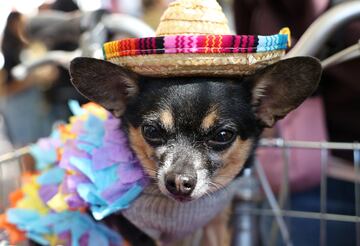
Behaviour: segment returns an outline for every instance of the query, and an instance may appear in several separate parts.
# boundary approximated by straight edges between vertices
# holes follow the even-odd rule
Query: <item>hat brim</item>
[[[278,61],[284,54],[287,47],[288,35],[284,34],[278,34],[269,36],[239,35],[182,35],[161,37],[130,39],[124,39],[106,43],[104,46],[104,55],[107,60],[113,63],[127,68],[143,76],[160,77],[185,76],[234,76],[250,74],[261,68]]]
[[[258,70],[278,61],[284,55],[285,51],[283,50],[276,50],[267,52],[255,53],[213,54],[161,54],[145,55],[127,56],[111,57],[108,61],[127,68],[143,76],[156,77],[194,76],[238,76],[251,74]]]

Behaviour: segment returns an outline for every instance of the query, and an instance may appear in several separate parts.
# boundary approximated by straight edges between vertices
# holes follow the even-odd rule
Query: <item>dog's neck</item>
[[[209,195],[196,200],[184,203],[177,202],[167,197],[160,192],[156,185],[150,185],[145,190],[134,202],[129,209],[122,211],[122,214],[135,225],[151,237],[164,243],[168,243],[191,233],[204,226],[230,203],[238,187],[238,179],[236,179],[225,188]]]

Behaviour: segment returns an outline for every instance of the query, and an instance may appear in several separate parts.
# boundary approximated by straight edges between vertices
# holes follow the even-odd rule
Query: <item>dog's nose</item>
[[[172,194],[176,196],[189,196],[194,189],[196,184],[196,177],[193,176],[188,174],[182,174],[170,173],[165,176],[165,185],[168,191]]]

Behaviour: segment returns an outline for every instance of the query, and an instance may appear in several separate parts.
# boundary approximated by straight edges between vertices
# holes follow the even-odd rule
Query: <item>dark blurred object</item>
[[[360,86],[359,82],[360,72],[360,58],[359,58],[343,63],[325,70],[323,77],[322,89],[322,93],[324,100],[326,113],[327,125],[329,132],[329,136],[331,141],[347,142],[360,141]],[[346,26],[335,35],[334,39],[330,40],[327,48],[329,53],[333,53],[356,43],[360,40],[360,20],[357,20]],[[352,161],[354,156],[351,152],[339,151],[334,151],[333,155]]]
[[[73,13],[67,13],[56,10],[49,10],[43,11],[38,15],[29,19],[25,26],[25,31],[28,38],[33,41],[40,41],[45,45],[48,50],[59,50],[72,51],[78,48],[81,41],[82,34],[87,31],[91,31],[100,23],[103,16],[109,13],[108,11],[100,9],[100,10],[84,13],[77,12]]]
[[[68,30],[77,30],[71,35],[74,39],[72,43],[70,40],[62,40],[61,38],[64,32],[58,29],[48,29],[48,39],[52,41],[52,47],[47,47],[51,50],[73,51],[79,47],[82,33],[86,31],[94,29],[104,15],[108,13],[106,10],[99,10],[80,15],[72,15],[66,14],[68,19],[63,22],[59,21],[55,26],[61,28]],[[57,66],[58,68],[59,74],[58,78],[54,81],[53,86],[46,91],[47,100],[55,107],[54,114],[55,112],[54,118],[66,120],[70,114],[67,103],[71,98],[82,103],[88,102],[85,98],[77,92],[70,82],[70,78],[68,70],[61,66]],[[58,0],[59,3],[68,3],[70,0]],[[42,26],[46,26],[43,22]]]
[[[234,0],[234,6],[237,32],[241,34],[258,34],[265,35],[277,33],[282,27],[287,26],[291,29],[292,41],[296,42],[313,21],[328,9],[334,5],[335,1],[326,0]],[[360,140],[360,89],[359,78],[360,59],[358,58],[329,68],[324,71],[321,86],[318,93],[323,97],[326,115],[326,122],[330,141],[351,142]],[[354,214],[354,184],[332,179],[328,179],[327,200],[327,212],[341,214]],[[360,21],[353,21],[342,28],[330,39],[317,55],[321,60],[345,48],[358,42],[360,38]],[[294,245],[304,245],[311,246],[319,245],[319,221],[293,218],[289,224]],[[355,245],[355,225],[349,222],[345,228],[344,223],[336,222],[328,223],[327,232],[327,245]],[[306,211],[319,211],[320,207],[319,194],[319,187],[300,193],[293,194],[290,199],[291,209]],[[353,161],[352,151],[344,152],[337,151],[331,154],[348,160]],[[309,119],[309,125],[305,126],[312,129],[312,119]],[[264,233],[269,233],[268,226]],[[313,42],[310,38],[307,42]],[[337,3],[345,1],[336,1]]]
[[[236,27],[237,33],[244,34],[254,34],[267,35],[277,33],[282,27],[286,26],[291,29],[292,39],[297,40],[314,20],[328,8],[330,3],[329,0],[255,0],[236,0],[234,3]]]
[[[57,0],[52,4],[51,9],[60,11],[65,12],[71,12],[79,10],[79,8],[77,4],[72,0]]]
[[[84,31],[88,31],[94,29],[101,21],[103,17],[110,14],[111,13],[107,10],[103,9],[98,9],[100,10],[91,11],[93,12],[84,13],[80,23],[81,25],[81,29]]]
[[[81,27],[82,17],[80,14],[70,14],[73,12],[79,10],[79,7],[75,4],[73,0],[58,0],[49,8],[53,9],[48,14],[56,13],[60,16],[61,14],[63,20],[59,19],[58,22],[54,23],[53,28],[49,27],[43,23],[39,23],[41,34],[37,33],[35,36],[39,37],[40,36],[46,37],[48,49],[53,50],[72,51],[78,48],[79,46],[81,35],[83,31]],[[55,121],[60,120],[67,120],[71,113],[68,107],[67,102],[72,99],[77,100],[81,102],[85,102],[84,98],[75,90],[70,81],[70,76],[68,70],[61,66],[57,66],[59,74],[49,89],[45,91],[45,95],[52,108],[52,117]],[[46,32],[43,28],[46,27]]]
[[[61,46],[66,46],[68,50],[73,50],[77,48],[80,41],[80,37],[82,32],[80,25],[81,19],[81,14],[72,14],[66,13],[59,11],[44,11],[39,15],[30,19],[26,24],[25,31],[28,38],[33,41],[41,41],[50,50],[61,49]]]
[[[159,23],[160,18],[165,10],[167,6],[167,1],[163,0],[142,0],[143,18],[144,21],[154,29],[156,29]]]
[[[24,29],[23,16],[18,12],[12,12],[8,17],[4,31],[2,43],[1,48],[4,58],[5,64],[4,62],[5,80],[5,84],[10,84],[14,79],[11,73],[12,68],[20,63],[20,54],[23,49],[26,45],[23,36],[23,27]]]
[[[48,51],[74,51],[78,49],[81,42],[81,38],[84,31],[83,23],[84,21],[84,14],[78,12],[79,8],[72,0],[57,0],[54,4],[50,5],[49,9],[40,12],[40,14],[34,17],[30,18],[26,24],[26,33],[30,41],[39,41],[44,44]],[[77,100],[81,102],[85,102],[85,99],[75,90],[71,84],[69,74],[67,70],[63,65],[54,63],[55,68],[56,67],[58,76],[51,82],[51,86],[47,88],[44,92],[45,97],[51,109],[51,117],[52,122],[60,120],[67,120],[71,113],[66,103],[71,99]],[[86,28],[90,25],[86,24]]]
[[[95,30],[104,15],[109,13],[105,10],[99,10],[87,13],[82,13],[78,12],[72,13],[66,13],[59,11],[60,7],[55,10],[42,11],[38,16],[29,19],[26,25],[26,32],[30,40],[35,41],[41,41],[49,51],[73,51],[75,50],[90,47],[82,47],[86,46],[85,37],[89,37],[85,33]],[[71,84],[69,74],[66,68],[61,65],[56,65],[59,75],[52,83],[51,87],[45,91],[45,95],[52,108],[53,118],[57,120],[61,119],[66,120],[70,114],[67,103],[70,99],[78,100],[81,103],[88,101],[76,91]],[[70,1],[58,1],[59,3],[67,3]],[[104,37],[104,43],[107,37]],[[92,43],[88,45],[93,45]]]
[[[13,77],[11,70],[21,62],[20,56],[22,51],[28,47],[23,37],[24,23],[23,17],[20,13],[14,12],[9,15],[4,33],[2,45],[2,50],[5,60],[4,73],[5,71],[5,82],[2,86],[2,94],[0,98],[0,113],[4,116],[6,133],[14,146],[21,146],[32,142],[41,137],[48,135],[50,131],[50,124],[44,107],[41,93],[35,85],[38,81],[31,73],[23,80],[19,80]]]
[[[146,9],[150,8],[154,5],[156,4],[157,0],[143,0],[142,3],[143,8]]]
[[[38,16],[30,19],[26,24],[25,31],[30,40],[38,40],[42,42],[51,50],[63,50],[62,46],[67,48],[64,50],[75,50],[78,45],[81,33],[80,22],[81,18],[79,13],[72,13],[79,10],[78,5],[72,0],[56,0],[53,4],[49,5],[45,8],[47,10],[42,10]]]
[[[345,1],[315,0],[264,0],[260,1],[240,0],[234,1],[236,25],[237,32],[243,34],[270,34],[277,33],[282,27],[287,26],[291,29],[293,42],[296,42],[312,22],[320,15],[336,3],[337,4]],[[358,81],[359,76],[360,58],[329,68],[324,71],[320,92],[323,97],[325,105],[326,118],[330,141],[351,142],[360,140],[360,85]],[[330,39],[317,56],[321,59],[323,59],[345,48],[358,42],[360,38],[360,20],[356,20],[348,24],[342,28]],[[352,161],[353,157],[350,152],[335,151],[333,155]]]
[[[60,21],[54,21],[53,25],[45,25],[46,29],[41,27],[47,22],[39,21],[39,32],[35,32],[31,37],[34,40],[42,40],[49,51],[50,50],[72,51],[77,49],[79,45],[81,32],[79,23],[81,18],[75,18],[64,22]],[[72,87],[70,80],[69,71],[60,65],[55,65],[58,74],[51,83],[50,87],[43,91],[45,98],[50,107],[50,118],[52,123],[61,120],[67,120],[71,113],[68,107],[67,102],[71,99],[82,101],[84,101],[83,97]],[[33,21],[31,27],[35,27]],[[66,24],[64,26],[60,23]]]

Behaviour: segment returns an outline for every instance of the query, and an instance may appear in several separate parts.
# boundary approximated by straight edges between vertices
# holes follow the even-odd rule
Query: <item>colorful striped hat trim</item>
[[[277,50],[285,50],[287,47],[289,36],[288,34],[277,34],[269,36],[245,35],[177,35],[161,37],[137,38],[130,38],[109,42],[104,44],[104,55],[106,59],[110,59],[118,57],[157,54],[185,54],[189,53],[198,54],[227,53],[255,53],[272,51]]]

